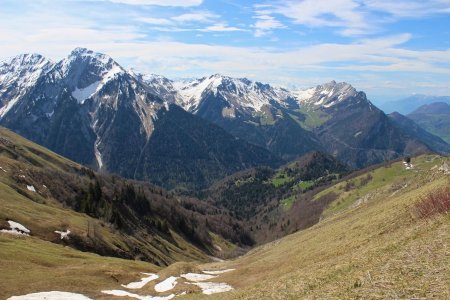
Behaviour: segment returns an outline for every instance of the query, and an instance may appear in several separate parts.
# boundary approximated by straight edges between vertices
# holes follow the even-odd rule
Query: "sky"
[[[83,47],[109,55],[123,66],[145,74],[157,74],[172,78],[193,78],[218,73],[234,77],[243,77],[293,89],[303,89],[333,80],[349,82],[359,90],[365,91],[370,99],[379,103],[404,97],[415,93],[433,95],[450,95],[450,0],[276,0],[258,1],[216,0],[0,0],[0,60],[5,60],[22,53],[39,53],[54,61],[64,58],[76,47]]]

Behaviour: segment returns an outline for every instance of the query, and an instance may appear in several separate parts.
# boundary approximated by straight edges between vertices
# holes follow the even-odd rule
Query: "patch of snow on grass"
[[[115,296],[122,297],[127,297],[139,299],[141,298],[141,296],[136,294],[131,293],[126,291],[120,290],[103,290],[102,293]]]
[[[8,221],[11,229],[14,230],[21,231],[25,233],[30,233],[30,230],[26,228],[26,227],[21,224],[17,222],[15,222],[11,220]]]
[[[141,281],[136,282],[132,282],[126,285],[124,285],[122,284],[123,287],[130,289],[140,289],[142,288],[148,283],[159,278],[160,277],[156,274],[150,273],[143,273],[144,275],[148,275],[147,277],[141,278]]]
[[[1,231],[0,229],[0,233],[4,233],[14,235],[23,235],[28,236],[28,234],[24,233],[14,230],[10,230],[2,229]]]
[[[176,286],[177,282],[176,283],[177,277],[172,276],[155,285],[155,291],[159,292],[161,292],[159,293],[168,291],[172,289]]]
[[[230,272],[236,270],[234,269],[226,269],[222,270],[206,270],[202,271],[203,273],[211,275],[216,275],[225,273]]]
[[[176,295],[172,294],[168,296],[144,296],[136,294],[121,290],[103,290],[102,293],[115,296],[122,297],[126,297],[133,298],[141,300],[169,300],[174,298],[175,296]]]
[[[13,296],[7,299],[8,300],[63,300],[61,299],[68,300],[91,300],[91,299],[81,294],[77,294],[73,293],[56,291],[49,291],[51,292],[46,292],[34,293],[21,296]]]
[[[202,293],[208,295],[219,293],[227,292],[233,290],[233,287],[225,283],[221,283],[203,282],[193,282],[195,283],[190,283],[197,286],[201,288],[202,289]]]
[[[68,230],[66,231],[54,231],[55,233],[60,234],[61,239],[68,238],[68,237],[71,232],[72,231]]]
[[[10,220],[8,222],[11,229],[9,230],[4,230],[6,229],[0,230],[0,232],[15,235],[24,235],[28,236],[29,235],[31,231],[21,224]]]
[[[36,192],[36,190],[34,186],[32,185],[27,185],[27,188],[29,191]]]
[[[185,274],[179,275],[189,281],[196,282],[202,281],[209,280],[213,278],[218,277],[216,276],[204,274],[190,273]]]

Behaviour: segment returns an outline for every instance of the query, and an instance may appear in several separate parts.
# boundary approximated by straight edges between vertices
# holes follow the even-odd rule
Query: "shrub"
[[[434,215],[439,214],[444,214],[450,212],[450,187],[445,187],[436,190],[436,191],[431,192],[424,196],[422,196],[420,200],[416,203],[415,207],[415,211],[418,217],[423,218],[428,218]]]

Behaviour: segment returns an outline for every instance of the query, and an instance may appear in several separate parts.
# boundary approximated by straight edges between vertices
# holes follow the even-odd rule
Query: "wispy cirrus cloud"
[[[402,18],[420,18],[436,14],[450,14],[450,1],[446,0],[430,0],[426,1],[410,0],[401,0],[397,1],[385,0],[300,0],[296,1],[292,0],[279,0],[270,2],[264,5],[255,5],[255,13],[258,17],[262,12],[266,15],[280,15],[286,17],[295,24],[302,25],[306,27],[315,28],[325,27],[332,28],[336,28],[341,35],[348,36],[358,36],[377,33],[381,31],[384,25]]]
[[[446,14],[450,13],[450,1],[446,0],[433,0],[429,1],[419,0],[399,0],[395,1],[385,0],[368,0],[363,3],[370,10],[379,11],[384,12],[390,15],[395,17],[399,17],[418,18],[435,14]]]
[[[269,34],[273,32],[271,31],[275,29],[287,28],[287,26],[286,26],[272,16],[266,14],[262,14],[255,17],[256,21],[255,23],[252,27],[255,29],[254,34],[255,37],[261,37]]]
[[[335,0],[331,1],[323,0],[308,0],[296,1],[287,0],[276,2],[272,5],[264,7],[263,11],[266,13],[281,15],[291,20],[293,23],[315,28],[320,27],[325,27],[340,28],[343,35],[356,35],[366,33],[374,30],[373,26],[367,21],[368,17],[367,13],[362,10],[359,2],[355,0]],[[258,7],[255,13],[260,14],[260,10]]]
[[[111,2],[132,5],[143,5],[162,6],[183,7],[185,7],[198,6],[202,4],[203,0],[105,0]]]
[[[220,16],[216,14],[209,11],[197,11],[193,12],[187,13],[172,17],[171,19],[174,21],[182,23],[189,22],[196,22],[205,23],[212,22],[218,18],[220,17]]]
[[[168,25],[172,25],[175,23],[169,19],[163,18],[145,17],[138,17],[134,19],[136,20],[136,21],[148,24],[155,25],[161,25],[165,26]]]
[[[245,31],[245,29],[232,26],[227,25],[229,24],[223,23],[218,23],[213,25],[205,27],[206,28],[197,29],[198,31],[207,32],[228,32]]]
[[[187,13],[172,16],[165,18],[146,17],[140,16],[135,18],[136,21],[152,25],[157,25],[160,30],[158,31],[173,31],[175,30],[186,31],[194,28],[190,27],[179,27],[181,26],[194,25],[199,24],[210,23],[214,23],[220,16],[211,12],[207,11],[195,11]]]
[[[157,31],[166,32],[185,32],[190,31],[213,32],[227,32],[244,31],[244,29],[229,25],[225,22],[220,22],[220,15],[204,10],[202,11],[194,11],[166,18],[162,18],[142,17],[136,18],[137,21],[152,25],[156,25],[158,26],[151,28]]]

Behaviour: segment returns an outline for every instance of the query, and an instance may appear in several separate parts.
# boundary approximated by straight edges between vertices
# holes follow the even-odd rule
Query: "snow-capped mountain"
[[[231,78],[217,74],[185,83],[172,83],[184,102],[180,105],[185,109],[222,127],[232,134],[255,144],[266,148],[287,160],[292,159],[309,151],[316,150],[327,151],[352,166],[359,167],[403,155],[427,150],[428,146],[421,142],[419,137],[408,135],[389,120],[386,115],[369,101],[364,92],[358,91],[348,83],[333,81],[301,91],[291,91],[244,79]],[[434,150],[440,151],[442,147]]]
[[[129,71],[134,77],[140,81],[145,83],[151,93],[157,95],[167,103],[170,104],[176,104],[181,106],[183,100],[179,92],[175,86],[175,82],[163,76],[154,74],[146,74],[136,73],[132,70]]]
[[[398,128],[360,92],[347,83],[331,82],[301,91],[291,91],[242,78],[233,78],[217,74],[193,80],[173,81],[159,75],[145,75],[126,70],[108,56],[82,48],[76,48],[65,58],[55,64],[39,55],[20,55],[0,65],[0,125],[8,127],[30,139],[74,160],[106,171],[115,172],[127,177],[151,180],[167,187],[187,185],[203,186],[232,172],[256,165],[278,164],[281,158],[288,161],[308,152],[317,150],[328,152],[352,166],[357,167],[428,149],[426,145]]]
[[[154,129],[153,121],[158,110],[165,105],[149,91],[145,85],[131,76],[109,56],[101,54],[82,48],[76,48],[67,57],[56,63],[50,63],[41,56],[21,55],[11,60],[3,69],[10,69],[13,65],[15,70],[19,70],[17,78],[19,83],[24,82],[28,85],[26,89],[22,89],[20,94],[6,94],[2,96],[2,111],[1,122],[6,125],[42,144],[52,146],[51,148],[69,157],[84,163],[92,163],[93,155],[98,168],[103,168],[103,149],[106,156],[113,154],[106,151],[103,141],[107,139],[116,115],[127,111],[138,119],[136,131],[144,133],[147,139]],[[68,147],[72,142],[68,131],[55,132],[59,139],[48,138],[48,133],[61,130],[56,127],[66,126],[75,130],[74,125],[79,126],[77,135],[84,146]],[[2,80],[1,85],[10,84]],[[22,57],[30,58],[25,61]],[[95,147],[90,147],[93,142]]]
[[[68,57],[56,64],[53,71],[55,80],[62,80],[66,86],[68,86],[73,97],[81,104],[89,98],[97,95],[108,82],[125,74],[125,70],[107,55],[101,54],[82,48],[76,48]]]
[[[150,77],[142,77],[125,70],[109,56],[78,47],[59,62],[51,63],[40,56],[19,56],[2,65],[0,86],[5,90],[0,99],[2,114],[0,118],[0,124],[71,159],[94,167],[98,169],[121,174],[126,177],[151,180],[167,187],[171,187],[181,184],[202,186],[214,180],[241,169],[261,164],[273,164],[279,161],[277,157],[266,150],[236,139],[221,129],[173,105],[176,101],[176,93],[172,99],[160,89],[163,82],[162,78],[153,77],[154,85],[149,82]],[[180,124],[180,119],[192,124]],[[17,86],[17,92],[9,92]]]
[[[176,82],[174,85],[178,91],[183,102],[180,103],[183,108],[191,112],[196,113],[200,110],[206,98],[210,95],[217,97],[221,97],[226,103],[227,107],[224,107],[222,113],[224,117],[232,118],[236,116],[236,112],[251,114],[261,112],[264,106],[270,106],[274,101],[283,105],[292,97],[289,91],[258,82],[251,81],[245,78],[233,78],[218,74],[187,82]]]
[[[292,92],[301,105],[306,106],[311,106],[325,108],[329,108],[343,101],[351,99],[355,97],[358,93],[354,87],[349,84],[345,82],[337,83],[335,81],[331,81],[331,82],[308,89],[305,90],[295,91]]]

